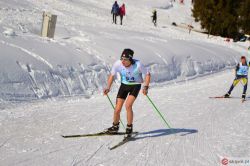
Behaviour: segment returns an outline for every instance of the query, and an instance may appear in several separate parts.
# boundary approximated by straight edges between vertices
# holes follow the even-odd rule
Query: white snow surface
[[[152,85],[158,85],[159,83],[176,82],[194,78],[223,70],[235,66],[239,56],[245,54],[244,50],[245,46],[240,46],[233,43],[224,42],[222,38],[218,37],[207,39],[207,35],[194,32],[189,35],[187,29],[173,27],[170,23],[175,22],[178,24],[193,24],[193,19],[191,16],[191,1],[185,1],[185,6],[176,2],[171,5],[170,1],[156,0],[152,1],[146,0],[131,0],[117,1],[120,5],[124,2],[126,4],[127,14],[124,19],[124,26],[112,24],[110,11],[114,0],[108,0],[103,1],[95,0],[24,0],[20,1],[14,0],[0,0],[0,48],[1,52],[0,59],[0,99],[7,101],[27,101],[35,99],[63,96],[74,96],[78,95],[89,97],[101,90],[106,86],[106,80],[112,65],[119,58],[121,53],[124,48],[132,48],[135,52],[134,58],[141,60],[150,70],[152,74]],[[41,29],[43,10],[58,15],[55,35],[55,39],[51,39],[39,37]],[[151,13],[153,9],[158,9],[158,26],[154,27],[151,21]],[[113,88],[116,90],[117,86]]]
[[[134,141],[131,141],[118,148],[111,151],[109,148],[122,140],[123,136],[108,136],[85,138],[62,138],[60,135],[92,133],[100,131],[111,125],[113,112],[108,100],[105,96],[99,95],[94,95],[89,99],[81,97],[73,97],[67,99],[38,101],[18,104],[6,105],[0,112],[0,157],[0,165],[22,165],[26,166],[31,165],[41,166],[50,165],[70,165],[127,166],[135,165],[142,166],[217,166],[221,165],[221,158],[239,157],[248,159],[250,155],[250,132],[249,109],[250,105],[248,96],[246,103],[241,104],[240,97],[242,87],[238,86],[232,94],[234,98],[228,99],[210,99],[207,97],[218,95],[224,93],[230,85],[233,78],[231,71],[224,71],[224,72],[185,82],[150,89],[149,95],[158,108],[171,126],[172,130],[168,129],[158,116],[153,110],[152,106],[144,95],[140,94],[134,106],[134,131],[140,132]],[[124,109],[121,116],[124,123],[126,123],[125,117],[125,111]],[[111,93],[110,96],[114,103],[116,93]],[[124,131],[121,125],[120,131]]]

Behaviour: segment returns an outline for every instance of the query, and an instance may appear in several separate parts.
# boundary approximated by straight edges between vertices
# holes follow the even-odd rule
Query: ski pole
[[[155,111],[157,112],[155,113],[159,113],[158,114],[166,125],[167,125],[168,128],[171,129],[170,125],[169,125],[163,116],[157,108],[153,102],[148,95],[146,95],[148,99],[153,106]]]
[[[115,108],[108,94],[106,95],[110,103],[114,110],[115,110]],[[125,129],[126,129],[121,119],[120,120],[120,121],[125,131]]]

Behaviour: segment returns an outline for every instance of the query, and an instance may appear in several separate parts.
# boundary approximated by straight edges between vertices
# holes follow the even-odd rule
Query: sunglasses
[[[123,57],[119,60],[124,61],[129,61],[129,58],[125,58]]]

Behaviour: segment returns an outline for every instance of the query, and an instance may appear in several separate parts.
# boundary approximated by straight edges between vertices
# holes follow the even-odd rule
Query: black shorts
[[[248,79],[248,76],[246,75],[236,75],[235,81],[236,79],[240,79],[244,78]]]
[[[131,85],[127,85],[122,83],[119,89],[117,96],[117,98],[120,98],[125,100],[128,94],[131,95],[132,95],[136,98],[137,97],[139,93],[141,88],[141,84]]]

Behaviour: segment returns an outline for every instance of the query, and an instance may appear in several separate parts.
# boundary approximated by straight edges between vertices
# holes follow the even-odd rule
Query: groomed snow
[[[89,97],[102,89],[107,85],[105,83],[111,66],[119,58],[121,53],[124,48],[132,48],[135,52],[135,58],[139,59],[151,70],[152,76],[152,83],[156,84],[168,81],[172,81],[176,82],[194,78],[223,70],[235,66],[238,58],[246,52],[243,48],[233,43],[226,43],[223,38],[215,37],[207,39],[207,35],[194,32],[189,35],[187,29],[179,28],[171,26],[173,20],[179,25],[183,23],[188,24],[193,24],[191,14],[191,2],[186,1],[184,6],[176,2],[171,5],[170,1],[157,0],[153,2],[148,0],[140,0],[136,1],[126,0],[124,1],[127,7],[127,15],[124,19],[124,26],[112,24],[110,10],[113,0],[102,1],[92,0],[64,0],[60,1],[54,0],[50,0],[36,1],[32,0],[16,1],[2,0],[0,3],[0,47],[1,51],[0,62],[0,97],[4,100],[17,101],[64,96],[71,96],[82,95]],[[41,27],[43,10],[58,15],[56,30],[55,39],[46,39],[39,37]],[[151,12],[154,8],[158,10],[158,27],[154,27],[151,21]],[[118,1],[119,5],[124,2]]]
[[[121,141],[123,136],[110,136],[87,138],[73,138],[65,139],[59,135],[92,133],[100,131],[110,126],[112,122],[112,108],[105,96],[99,95],[94,95],[91,99],[79,98],[80,97],[66,99],[24,103],[14,106],[8,106],[0,111],[0,129],[1,133],[0,142],[0,161],[1,165],[73,165],[126,166],[130,165],[147,166],[163,165],[174,166],[178,165],[193,166],[211,166],[220,165],[220,157],[239,157],[246,158],[250,156],[249,145],[250,147],[249,124],[249,98],[242,104],[240,98],[242,87],[238,85],[233,94],[234,98],[230,99],[208,99],[209,96],[223,95],[230,86],[233,75],[231,71],[226,71],[218,74],[172,85],[150,89],[149,95],[170,124],[173,129],[172,133],[161,120],[145,97],[140,93],[134,107],[134,130],[140,132],[135,141],[130,142],[112,151],[107,148]],[[121,116],[124,123],[126,123],[124,109]],[[114,103],[116,93],[111,93],[110,96]],[[124,131],[121,126],[121,131]]]

